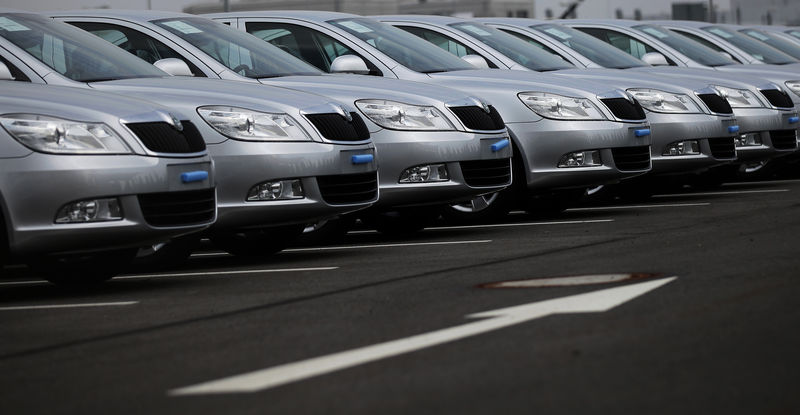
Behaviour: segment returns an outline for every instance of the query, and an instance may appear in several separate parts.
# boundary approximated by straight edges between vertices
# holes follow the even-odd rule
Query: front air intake
[[[773,106],[781,108],[790,108],[794,107],[794,103],[787,93],[783,91],[775,89],[769,89],[767,90],[761,90],[761,92]]]
[[[466,128],[473,130],[488,131],[502,130],[505,126],[504,121],[497,110],[493,106],[488,105],[489,112],[488,113],[478,106],[470,106],[450,107],[450,110],[456,115]]]
[[[352,121],[348,121],[345,117],[337,113],[311,114],[304,115],[316,128],[323,137],[332,141],[361,141],[368,140],[370,136],[369,130],[361,117],[354,112],[351,112]]]
[[[148,150],[158,153],[171,154],[188,154],[201,152],[206,150],[206,146],[202,136],[196,127],[190,121],[181,121],[182,129],[179,131],[176,127],[166,122],[156,122],[134,123],[125,124]]]
[[[711,112],[721,114],[732,114],[733,112],[732,108],[727,100],[727,99],[716,94],[698,94],[698,97],[704,102]]]
[[[645,112],[639,103],[635,100],[632,102],[624,98],[607,98],[601,100],[616,118],[624,120],[642,120],[646,118]]]

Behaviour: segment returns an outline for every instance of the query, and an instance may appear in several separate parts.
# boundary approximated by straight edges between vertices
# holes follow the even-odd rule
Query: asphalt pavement
[[[472,226],[436,226],[406,238],[391,238],[369,231],[352,232],[337,245],[297,247],[264,259],[242,259],[212,250],[197,252],[184,267],[164,271],[125,274],[92,291],[71,291],[31,278],[24,267],[5,267],[0,283],[0,414],[340,414],[578,414],[592,413],[663,414],[688,413],[794,414],[800,412],[800,247],[800,180],[733,184],[709,191],[662,194],[644,202],[572,209],[557,218],[542,220],[516,212],[500,223]]]

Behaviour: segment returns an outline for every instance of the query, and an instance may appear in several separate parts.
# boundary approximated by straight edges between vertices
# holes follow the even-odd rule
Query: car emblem
[[[635,99],[632,94],[628,93],[627,91],[623,91],[624,93],[625,98],[632,104],[635,104]]]
[[[481,107],[485,113],[489,114],[491,111],[488,104],[479,99],[475,97],[470,97],[471,99],[475,104],[477,106]]]
[[[353,118],[351,114],[346,111],[342,106],[338,105],[333,105],[334,108],[336,113],[337,113],[343,117],[349,122],[352,122]]]
[[[176,131],[182,132],[184,128],[181,122],[174,114],[170,113],[169,115],[170,119],[170,123]]]

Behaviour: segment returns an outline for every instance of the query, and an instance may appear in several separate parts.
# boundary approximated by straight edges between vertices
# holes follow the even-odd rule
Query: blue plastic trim
[[[636,130],[635,131],[635,136],[638,137],[643,137],[648,136],[651,134],[651,130],[649,129],[638,129]]]
[[[374,160],[374,156],[371,154],[362,154],[358,155],[353,155],[351,158],[352,163],[355,164],[365,164],[370,163]]]
[[[204,181],[209,178],[209,173],[206,171],[193,171],[189,172],[185,172],[180,175],[182,183],[188,183]]]
[[[493,152],[496,152],[504,148],[509,146],[510,142],[508,139],[503,139],[503,140],[496,142],[490,146]]]
[[[734,125],[732,126],[728,126],[728,132],[731,133],[736,133],[740,131],[740,127],[738,125]]]
[[[796,116],[792,116],[794,117],[789,117],[788,120],[789,124],[794,124],[800,122],[800,117]]]

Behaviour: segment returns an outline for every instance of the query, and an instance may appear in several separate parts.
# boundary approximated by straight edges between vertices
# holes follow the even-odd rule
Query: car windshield
[[[716,36],[732,44],[758,60],[768,64],[774,64],[778,65],[796,63],[799,61],[786,54],[772,47],[743,34],[720,26],[708,26],[701,29]]]
[[[100,38],[64,23],[40,15],[21,13],[0,13],[0,36],[12,43],[60,74],[78,82],[91,82],[135,78],[168,76],[167,74],[146,62],[137,58]]]
[[[735,61],[707,47],[684,36],[659,26],[649,25],[640,25],[633,28],[654,37],[691,59],[703,65],[712,67],[738,64]]]
[[[296,75],[321,75],[320,71],[307,63],[278,48],[251,35],[218,22],[209,19],[188,17],[190,18],[172,18],[159,20],[152,22],[167,30],[201,50],[207,55],[233,71],[254,79]]]
[[[572,64],[566,62],[561,58],[532,45],[516,37],[487,26],[480,24],[467,22],[463,23],[455,23],[448,25],[470,36],[496,50],[517,63],[535,71],[549,71],[574,68]]]
[[[790,30],[785,31],[785,33],[795,38],[800,39],[800,31],[794,29],[790,29]]]
[[[375,48],[409,69],[423,73],[431,73],[475,69],[472,65],[450,53],[439,48],[405,31],[383,23],[364,18],[348,18],[333,20],[327,22],[344,30]]]
[[[740,32],[745,34],[787,54],[796,59],[800,59],[800,45],[795,43],[763,31],[752,29],[742,29]]]
[[[636,67],[644,67],[648,65],[642,61],[590,35],[569,27],[551,24],[538,24],[530,27],[574,50],[583,56],[600,65],[607,68],[624,69]]]

